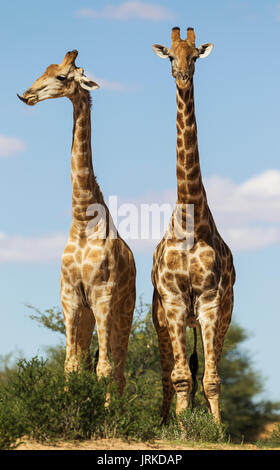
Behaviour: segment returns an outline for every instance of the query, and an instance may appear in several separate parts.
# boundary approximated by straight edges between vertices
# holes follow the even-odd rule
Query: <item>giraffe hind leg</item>
[[[65,327],[66,337],[66,349],[65,372],[68,373],[75,370],[78,370],[82,364],[91,369],[92,365],[90,353],[90,345],[95,322],[94,315],[89,307],[85,307],[81,300],[78,292],[71,286],[65,283],[62,283],[61,294],[61,301],[63,309]]]
[[[121,396],[123,393],[126,381],[125,380],[124,372],[127,354],[128,344],[132,324],[136,293],[130,290],[129,296],[127,295],[120,299],[112,318],[112,326],[110,340],[110,344],[114,366],[114,379],[117,384],[118,390]]]
[[[160,353],[160,357],[162,372],[163,399],[161,413],[163,425],[167,422],[171,404],[175,391],[171,378],[171,374],[174,367],[174,360],[172,346],[164,317],[164,311],[158,294],[156,290],[154,290],[152,309],[153,321],[157,333]]]
[[[219,424],[221,422],[219,405],[220,393],[220,379],[218,373],[218,366],[222,351],[225,335],[230,324],[233,302],[232,291],[224,300],[221,306],[217,308],[209,309],[207,312],[207,317],[215,320],[208,321],[205,314],[204,317],[204,321],[201,322],[201,331],[205,362],[205,367],[203,379],[203,385],[204,393],[208,407]]]

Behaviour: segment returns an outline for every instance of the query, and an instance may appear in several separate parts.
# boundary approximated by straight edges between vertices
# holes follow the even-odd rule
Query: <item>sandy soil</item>
[[[191,447],[188,445],[174,443],[166,443],[162,441],[156,441],[152,443],[126,442],[119,439],[101,439],[97,440],[92,440],[81,442],[60,442],[55,445],[53,444],[47,445],[39,443],[35,441],[23,440],[16,450],[144,450],[148,451],[165,450],[231,450],[259,450],[256,446],[252,445],[233,446],[227,445],[212,445],[208,447],[198,445]]]
[[[26,439],[23,439],[16,450],[143,450],[147,451],[166,450],[246,450],[261,450],[253,444],[236,445],[224,444],[212,444],[208,446],[202,445],[195,445],[191,446],[182,442],[175,442],[155,441],[150,443],[128,442],[118,439],[105,439],[91,440],[79,442],[65,442],[61,441],[54,444],[49,444],[49,445]],[[262,432],[258,437],[260,439],[268,438],[279,423],[280,422],[268,423],[264,428]]]

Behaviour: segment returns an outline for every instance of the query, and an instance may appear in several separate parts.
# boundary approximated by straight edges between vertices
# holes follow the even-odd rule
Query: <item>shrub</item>
[[[186,409],[179,415],[178,420],[173,416],[169,425],[163,432],[162,437],[166,439],[181,439],[194,442],[206,442],[210,443],[225,442],[227,438],[226,426],[222,425],[220,427],[211,414],[209,414],[206,410],[200,409],[193,409],[195,410]]]
[[[128,391],[122,399],[119,395],[114,385],[108,384],[105,380],[98,382],[95,374],[85,370],[70,373],[66,380],[60,366],[54,367],[46,361],[35,357],[31,361],[21,360],[17,365],[16,371],[10,376],[8,381],[0,388],[0,449],[14,448],[17,439],[23,436],[30,437],[40,441],[54,441],[58,439],[73,440],[80,439],[120,437],[127,439],[149,440],[156,436],[156,425],[158,418],[154,410],[143,406],[143,395],[138,387],[138,394],[131,397]],[[107,392],[110,392],[110,407],[105,406]]]
[[[98,384],[95,375],[85,371],[79,373],[71,373],[66,380],[62,371],[51,368],[45,361],[36,357],[30,361],[22,360],[18,363],[16,372],[12,374],[7,383],[1,387],[0,398],[0,438],[1,448],[5,449],[13,446],[16,439],[24,435],[40,440],[69,439],[87,438],[102,432],[105,411],[104,406],[106,392],[104,384]]]

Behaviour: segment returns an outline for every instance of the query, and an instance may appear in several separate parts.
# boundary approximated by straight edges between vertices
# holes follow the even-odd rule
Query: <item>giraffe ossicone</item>
[[[154,252],[152,280],[154,286],[153,305],[153,319],[158,336],[162,371],[163,393],[162,415],[163,421],[167,420],[172,399],[175,391],[177,396],[176,414],[178,414],[189,406],[191,392],[194,400],[195,386],[196,340],[190,367],[187,360],[186,345],[186,326],[200,329],[204,353],[204,363],[203,388],[208,408],[213,414],[216,420],[220,422],[219,400],[220,394],[220,381],[218,373],[218,365],[222,350],[225,335],[231,320],[233,305],[233,287],[235,280],[235,273],[231,251],[223,240],[218,231],[207,202],[206,193],[202,182],[197,141],[197,131],[194,104],[193,79],[196,59],[208,57],[214,46],[210,43],[195,47],[195,34],[193,28],[188,28],[186,39],[181,39],[180,30],[177,26],[172,30],[171,37],[172,43],[170,48],[157,44],[153,45],[154,52],[161,58],[170,58],[172,73],[176,83],[177,105],[177,206],[193,204],[193,244],[190,248],[180,247],[174,228],[176,224],[176,206],[168,229],[174,237],[163,238]],[[182,229],[189,233],[191,220],[185,213],[182,223]]]
[[[34,105],[42,100],[66,97],[72,101],[74,118],[71,160],[72,204],[72,221],[68,241],[62,257],[61,276],[61,296],[66,332],[66,354],[65,369],[66,373],[78,369],[84,361],[91,367],[90,346],[93,330],[96,322],[98,336],[99,352],[96,371],[98,378],[111,376],[112,370],[109,355],[111,350],[114,366],[114,376],[121,394],[125,384],[124,371],[128,342],[135,303],[135,280],[136,272],[133,254],[112,224],[111,218],[93,171],[91,141],[91,101],[89,92],[100,87],[92,79],[85,76],[84,69],[76,66],[75,61],[79,51],[73,50],[66,54],[61,64],[51,64],[46,70],[23,95],[18,95],[21,100],[28,105]],[[91,226],[94,215],[88,208],[95,204],[102,208],[103,217]],[[113,230],[115,236],[111,236]]]

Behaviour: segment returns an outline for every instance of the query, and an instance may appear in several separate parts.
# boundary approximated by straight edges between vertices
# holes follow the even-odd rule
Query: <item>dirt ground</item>
[[[120,439],[105,439],[91,440],[79,442],[66,442],[60,441],[55,444],[49,444],[49,445],[26,439],[23,439],[16,450],[97,450],[143,450],[147,451],[168,450],[246,450],[262,450],[253,444],[230,445],[232,444],[217,444],[201,445],[197,444],[191,445],[190,443],[176,442],[155,441],[150,443],[132,442],[127,442]],[[258,437],[260,439],[268,438],[279,423],[270,423],[266,425],[262,432]]]
[[[77,442],[60,442],[55,445],[53,444],[47,445],[39,443],[35,441],[25,440],[18,446],[16,450],[144,450],[148,451],[165,450],[259,450],[256,446],[248,444],[244,445],[215,445],[215,444],[207,446],[199,445],[190,446],[183,443],[174,443],[161,441],[157,441],[150,443],[126,442],[119,439],[101,439],[97,440],[91,440],[75,443]]]

